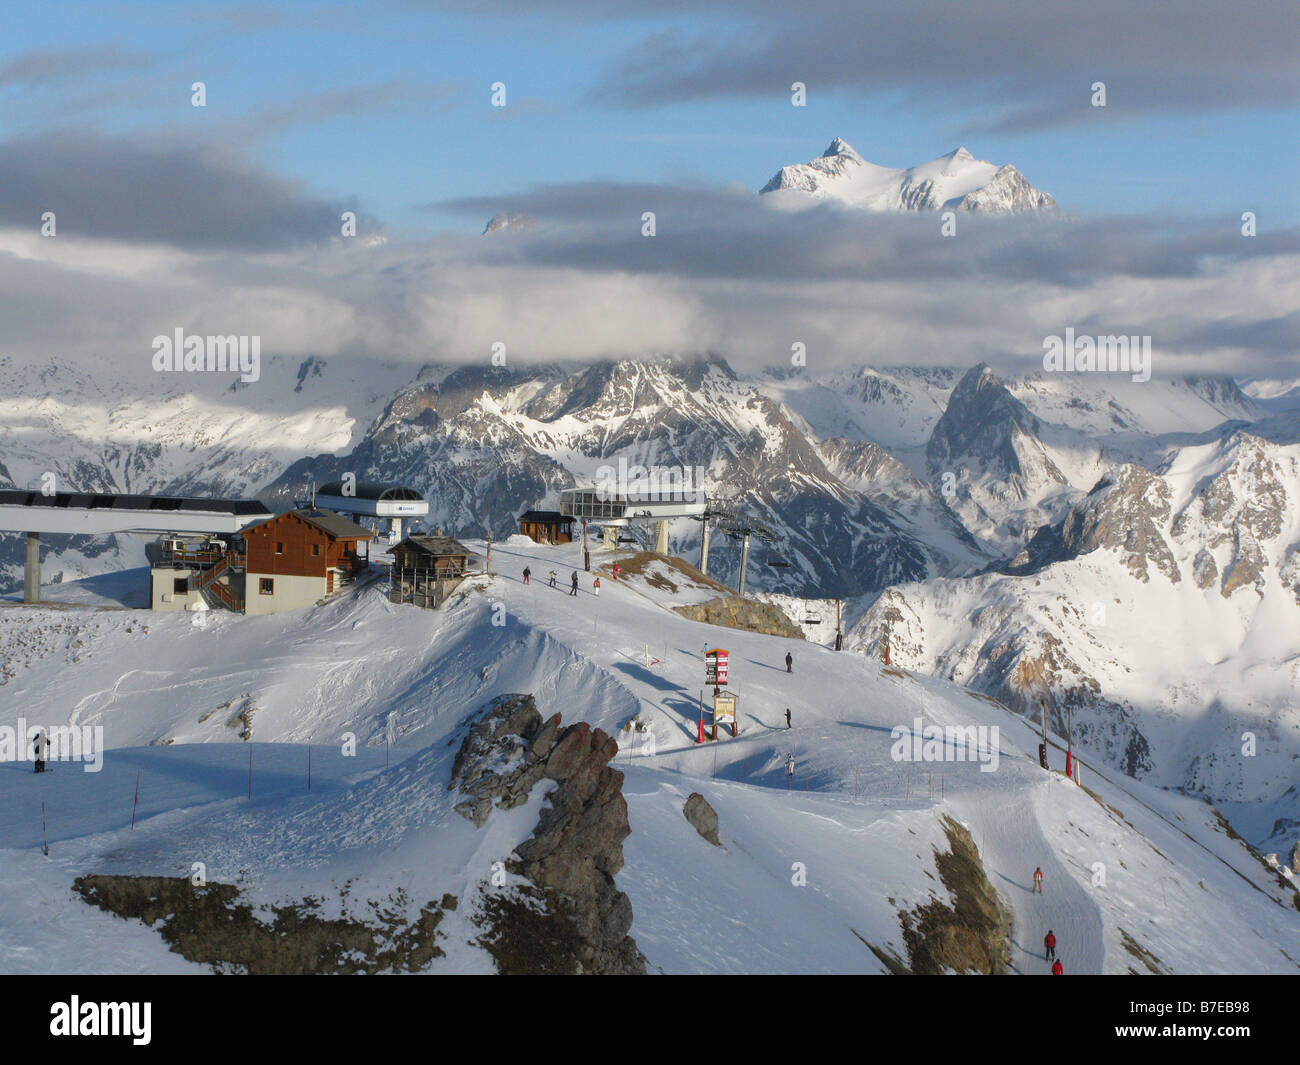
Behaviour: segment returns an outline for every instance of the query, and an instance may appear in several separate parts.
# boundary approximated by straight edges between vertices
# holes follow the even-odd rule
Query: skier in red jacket
[[[1051,971],[1053,975],[1063,975],[1063,967],[1061,962],[1058,958],[1054,963]]]
[[[1045,954],[1045,960],[1051,960],[1055,955],[1056,938],[1050,929],[1044,938]]]

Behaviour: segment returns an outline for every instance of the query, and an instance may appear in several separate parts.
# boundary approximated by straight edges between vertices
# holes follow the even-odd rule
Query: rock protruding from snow
[[[700,793],[694,791],[687,799],[683,808],[683,815],[701,837],[714,846],[721,846],[718,834],[719,820],[716,812]]]
[[[759,192],[784,207],[826,201],[874,211],[916,211],[950,209],[989,214],[1006,214],[1055,208],[1053,197],[1033,187],[1015,167],[977,160],[964,146],[929,162],[910,168],[887,168],[867,162],[845,141],[836,137],[821,156],[806,163],[783,167]]]
[[[622,842],[630,834],[622,773],[608,766],[619,750],[613,738],[583,722],[562,728],[559,712],[544,721],[531,695],[504,695],[488,705],[471,727],[455,759],[450,786],[469,796],[454,809],[481,828],[495,807],[506,809],[523,805],[542,778],[555,781],[530,838],[517,845],[505,868],[530,884],[517,898],[488,897],[485,944],[503,972],[645,973],[645,962],[629,932],[633,915],[630,901],[613,880],[623,864]],[[527,900],[541,903],[542,913]]]

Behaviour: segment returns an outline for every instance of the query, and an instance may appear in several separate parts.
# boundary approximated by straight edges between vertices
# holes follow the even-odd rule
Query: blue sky
[[[758,188],[783,164],[805,161],[841,135],[869,160],[894,167],[918,163],[964,144],[979,158],[1012,163],[1070,211],[1088,214],[1168,213],[1207,221],[1255,210],[1263,227],[1300,222],[1300,111],[1273,82],[1285,76],[1262,66],[1260,95],[1188,91],[1188,106],[1132,108],[1127,98],[1134,66],[1080,60],[1054,76],[1040,67],[1021,73],[1014,54],[995,68],[1004,82],[947,80],[963,59],[937,29],[932,50],[913,53],[912,66],[935,71],[934,81],[887,73],[867,84],[839,83],[791,47],[734,92],[724,83],[673,98],[672,77],[690,80],[681,64],[668,70],[660,99],[628,101],[612,91],[622,70],[667,37],[704,45],[701,63],[708,68],[710,41],[725,59],[748,41],[779,40],[783,26],[766,5],[702,5],[696,10],[613,19],[593,17],[587,4],[544,3],[534,15],[500,4],[486,14],[464,15],[438,5],[391,3],[354,8],[303,4],[55,4],[26,5],[23,18],[7,20],[0,61],[0,135],[20,135],[63,127],[112,134],[185,134],[210,139],[324,198],[354,200],[390,230],[419,236],[447,226],[476,232],[484,222],[427,207],[456,197],[510,195],[548,184],[591,180]],[[989,116],[1045,90],[1077,98],[1075,112],[1031,129],[989,130]],[[1174,42],[1168,93],[1178,94],[1177,60],[1198,58],[1196,48]],[[1108,108],[1086,106],[1093,77],[1107,80]],[[808,84],[808,107],[791,107],[788,86],[796,78]],[[189,107],[189,84],[207,83],[208,108]],[[490,107],[490,84],[506,83],[507,108]],[[847,54],[854,54],[851,30],[870,34],[869,20],[849,22]],[[1204,76],[1195,68],[1184,71],[1189,87]]]

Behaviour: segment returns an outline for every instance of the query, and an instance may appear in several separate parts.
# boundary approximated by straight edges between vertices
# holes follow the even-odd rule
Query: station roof
[[[256,500],[226,499],[110,493],[78,493],[58,492],[48,496],[39,491],[13,490],[0,490],[0,505],[85,510],[205,513],[245,515],[250,517],[269,516],[271,512],[265,505]]]
[[[353,486],[353,491],[345,496],[343,482],[330,482],[317,488],[317,495],[341,498],[354,498],[366,500],[415,501],[424,501],[425,498],[421,492],[410,487],[369,482],[359,482]]]
[[[521,522],[548,523],[569,523],[573,521],[571,517],[564,515],[559,511],[539,510],[530,510],[519,516],[517,520]]]

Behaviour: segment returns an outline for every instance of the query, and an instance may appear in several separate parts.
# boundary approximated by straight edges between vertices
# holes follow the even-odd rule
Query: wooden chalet
[[[333,512],[319,509],[290,511],[245,529],[242,533],[246,546],[244,611],[250,614],[271,613],[308,606],[340,591],[369,566],[369,545],[374,536],[371,531]]]
[[[411,535],[390,548],[393,559],[389,599],[395,603],[409,603],[427,609],[438,607],[467,573],[469,568],[470,550],[454,538],[440,535]]]
[[[555,511],[529,510],[518,518],[520,532],[538,543],[562,544],[571,542],[573,519]]]

